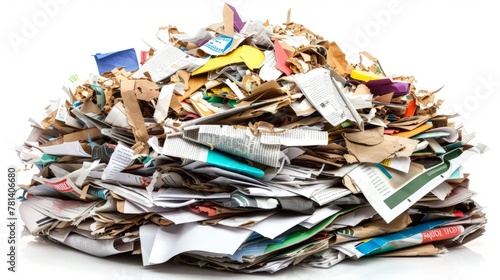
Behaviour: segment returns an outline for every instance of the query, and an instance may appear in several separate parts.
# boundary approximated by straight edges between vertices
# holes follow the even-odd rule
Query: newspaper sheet
[[[299,74],[295,75],[295,81],[308,100],[324,118],[334,126],[340,125],[342,123],[349,120],[357,124],[359,128],[363,130],[364,126],[362,118],[357,112],[345,94],[343,94],[336,82],[331,78],[330,70],[323,68],[316,68],[304,74]]]
[[[280,159],[284,157],[281,152],[281,145],[289,145],[287,146],[300,145],[306,146],[313,145],[326,145],[328,140],[328,134],[323,131],[303,129],[295,129],[273,133],[260,133],[255,136],[249,128],[243,129],[231,126],[207,125],[184,127],[183,138],[207,145],[213,148],[238,156],[252,160],[269,166],[276,167],[280,167]]]
[[[136,79],[143,78],[145,72],[149,74],[154,82],[158,82],[172,75],[180,69],[185,69],[192,71],[207,63],[207,59],[199,58],[191,56],[172,45],[168,45],[160,50],[144,64],[131,76]]]

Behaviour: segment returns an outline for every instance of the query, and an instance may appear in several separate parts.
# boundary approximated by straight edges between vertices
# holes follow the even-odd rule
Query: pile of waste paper
[[[326,268],[345,260],[376,256],[432,256],[449,253],[448,248],[462,245],[482,235],[487,221],[483,208],[475,202],[463,164],[471,157],[487,150],[484,144],[473,144],[474,133],[468,133],[453,120],[459,115],[440,114],[438,110],[443,101],[437,98],[438,90],[419,89],[413,77],[385,73],[380,62],[365,50],[348,57],[340,42],[331,41],[290,20],[282,24],[241,19],[235,8],[225,3],[222,22],[203,27],[194,35],[183,33],[174,26],[160,27],[158,33],[167,34],[139,52],[132,48],[94,55],[98,72],[85,77],[72,76],[60,99],[49,104],[42,120],[31,120],[32,131],[17,152],[22,164],[36,169],[29,185],[23,185],[24,193],[19,204],[19,215],[30,233],[98,257],[122,254],[135,255],[146,266],[172,262],[235,272],[275,272],[293,265]]]

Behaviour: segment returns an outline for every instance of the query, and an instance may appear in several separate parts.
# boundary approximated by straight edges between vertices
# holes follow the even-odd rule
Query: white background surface
[[[327,270],[292,267],[273,275],[237,275],[192,267],[168,265],[143,267],[140,258],[116,257],[105,259],[96,258],[62,246],[43,242],[19,231],[18,273],[7,273],[7,264],[2,260],[0,270],[3,279],[121,279],[208,279],[240,277],[244,279],[258,279],[271,276],[277,279],[331,279],[335,277],[353,279],[469,279],[473,278],[494,279],[497,275],[487,276],[486,269],[496,271],[499,246],[496,240],[500,233],[498,168],[498,112],[500,88],[500,74],[498,70],[500,44],[498,34],[500,5],[492,1],[227,1],[236,8],[243,20],[269,20],[273,25],[286,22],[287,11],[291,8],[291,20],[304,25],[327,40],[349,45],[369,52],[379,59],[387,74],[414,75],[418,88],[433,90],[445,85],[437,97],[444,99],[443,112],[461,112],[466,129],[477,132],[475,142],[483,142],[491,148],[488,152],[467,162],[463,171],[470,173],[471,189],[477,192],[476,201],[486,207],[488,222],[486,235],[443,257],[421,258],[362,259],[358,261],[345,261]],[[183,32],[193,34],[200,28],[222,20],[221,12],[224,1],[79,1],[1,1],[2,56],[1,147],[2,167],[17,163],[13,148],[25,139],[30,130],[27,120],[63,93],[61,87],[66,84],[69,76],[77,72],[81,77],[98,71],[92,54],[110,52],[134,47],[137,51],[148,50],[142,39],[156,34],[159,27],[173,25]],[[3,260],[7,251],[7,227],[0,226],[0,238]],[[0,191],[4,213],[0,217],[6,222],[6,191]]]

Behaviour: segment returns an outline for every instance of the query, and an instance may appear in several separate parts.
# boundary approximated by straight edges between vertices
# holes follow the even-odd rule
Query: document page
[[[337,84],[333,81],[329,70],[324,68],[316,68],[303,74],[299,74],[295,75],[295,81],[304,94],[310,102],[323,117],[334,126],[339,125],[347,120],[353,121],[355,123],[363,130],[363,122],[360,116],[347,98],[338,88]]]

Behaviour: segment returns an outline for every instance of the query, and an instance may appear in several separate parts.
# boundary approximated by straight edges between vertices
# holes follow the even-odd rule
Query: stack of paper
[[[239,272],[275,272],[292,265],[329,268],[343,260],[372,256],[430,256],[446,253],[448,248],[463,244],[482,235],[487,221],[482,207],[476,203],[463,164],[471,157],[484,152],[488,148],[482,144],[472,144],[473,135],[454,123],[455,115],[441,115],[438,110],[442,101],[436,98],[437,91],[418,89],[413,77],[390,75],[384,72],[379,61],[367,52],[360,52],[355,62],[348,59],[339,45],[292,21],[276,25],[241,19],[234,7],[225,4],[222,23],[200,28],[198,34],[185,34],[170,26],[168,43],[152,44],[139,62],[133,48],[95,56],[98,73],[64,86],[66,94],[58,101],[49,105],[44,120],[32,120],[32,132],[17,152],[23,163],[38,168],[19,208],[21,218],[30,232],[99,257],[120,254],[140,255],[145,266],[173,261],[209,268]]]

